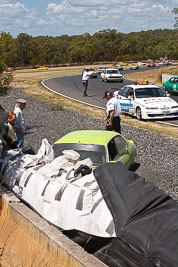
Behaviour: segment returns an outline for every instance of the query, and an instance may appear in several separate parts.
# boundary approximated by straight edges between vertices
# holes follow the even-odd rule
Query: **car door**
[[[105,76],[105,72],[107,71],[103,70],[101,72],[101,80],[104,80]]]
[[[119,97],[122,112],[130,114],[134,114],[135,111],[134,106],[134,94],[133,96],[129,95],[130,90],[130,86],[124,86],[118,93],[118,99]]]
[[[175,93],[178,89],[178,78],[174,78],[173,85],[173,91],[175,91]]]
[[[167,86],[168,88],[166,89],[170,89],[172,92],[174,83],[174,77],[172,77],[169,81]]]

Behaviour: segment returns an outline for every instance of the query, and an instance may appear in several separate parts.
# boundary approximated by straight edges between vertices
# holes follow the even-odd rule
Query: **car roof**
[[[169,79],[174,78],[178,78],[178,76],[173,76]]]
[[[78,131],[70,132],[55,142],[55,144],[60,143],[78,143],[93,144],[102,145],[106,146],[109,141],[114,137],[120,134],[111,131],[93,130],[80,130]]]
[[[108,71],[112,70],[113,72],[113,70],[116,71],[118,70],[114,68],[108,68],[107,71]]]
[[[134,89],[136,89],[143,88],[141,89],[146,88],[151,88],[149,89],[154,88],[161,88],[158,86],[149,84],[147,85],[140,85],[130,84],[132,85],[127,85],[123,87],[130,87]]]

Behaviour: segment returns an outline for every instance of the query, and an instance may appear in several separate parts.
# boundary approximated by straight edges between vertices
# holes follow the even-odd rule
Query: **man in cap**
[[[15,107],[14,112],[16,115],[16,121],[15,126],[17,138],[17,146],[20,148],[24,147],[23,146],[24,140],[24,134],[26,129],[26,125],[24,117],[23,110],[24,110],[26,106],[26,102],[28,102],[24,99],[18,99]]]
[[[106,98],[107,101],[106,106],[106,117],[103,119],[107,122],[106,126],[106,130],[113,131],[113,130],[119,133],[121,133],[120,119],[121,109],[120,102],[118,98],[112,96],[114,95],[109,91],[106,91],[103,98]]]

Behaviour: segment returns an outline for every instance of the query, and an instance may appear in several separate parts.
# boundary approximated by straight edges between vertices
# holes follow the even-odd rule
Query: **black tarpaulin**
[[[112,241],[104,247],[96,252],[94,255],[104,262],[109,266],[130,266],[134,267],[145,266],[157,266],[178,267],[178,203],[151,183],[146,182],[134,172],[128,171],[122,163],[109,163],[101,166],[93,171],[107,205],[110,210],[114,220],[117,238],[112,239]]]

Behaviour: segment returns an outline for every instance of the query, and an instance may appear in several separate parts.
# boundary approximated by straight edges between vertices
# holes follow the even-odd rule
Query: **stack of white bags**
[[[53,224],[65,230],[79,230],[92,235],[103,237],[116,237],[114,224],[112,216],[104,200],[99,187],[94,176],[93,171],[89,174],[82,176],[81,174],[75,175],[75,172],[79,166],[84,165],[92,169],[92,163],[89,158],[81,161],[79,159],[80,155],[76,151],[70,150],[63,151],[63,155],[54,159],[54,152],[52,147],[45,138],[43,139],[40,149],[36,155],[24,155],[20,152],[15,150],[9,150],[3,161],[1,171],[1,178],[6,185],[22,199],[24,200],[44,218]]]

